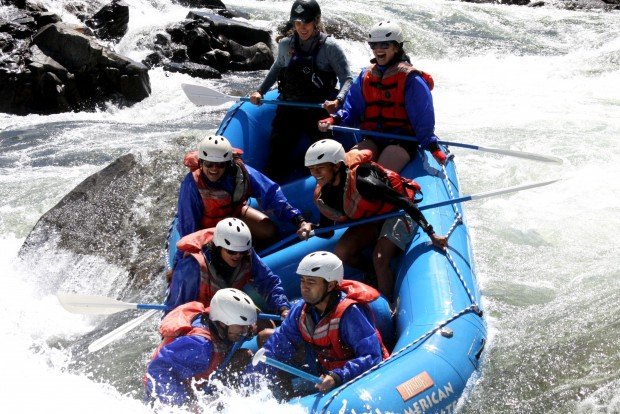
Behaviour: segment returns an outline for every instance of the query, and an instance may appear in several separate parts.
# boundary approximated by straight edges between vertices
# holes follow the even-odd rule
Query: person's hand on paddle
[[[323,106],[327,111],[328,113],[332,114],[334,113],[340,108],[341,104],[340,100],[336,99],[331,101],[329,100],[325,100],[324,104],[323,102]]]
[[[334,378],[330,375],[321,375],[321,380],[322,378],[323,382],[319,384],[314,385],[320,392],[325,393],[327,392],[336,386],[336,382]]]
[[[446,249],[448,245],[448,238],[445,236],[438,236],[437,234],[433,233],[429,235],[429,237],[433,245],[434,246],[442,250],[446,250]]]
[[[288,314],[289,314],[290,310],[289,308],[282,308],[280,315],[282,318],[284,320]]]
[[[330,126],[335,124],[335,118],[331,116],[330,117],[323,119],[319,120],[318,123],[318,127],[319,131],[323,132],[327,132],[328,131]]]
[[[261,100],[263,97],[263,96],[260,92],[256,91],[249,96],[250,100],[251,103],[255,105],[261,105]]]
[[[311,235],[312,227],[311,223],[310,223],[303,221],[300,225],[298,231],[297,229],[297,234],[299,238],[299,239],[304,240],[310,239]]]

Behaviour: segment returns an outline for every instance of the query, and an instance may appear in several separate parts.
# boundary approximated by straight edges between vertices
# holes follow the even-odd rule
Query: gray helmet
[[[330,163],[337,164],[345,161],[345,152],[342,144],[334,140],[328,139],[324,139],[311,145],[306,152],[304,162],[306,167],[308,167],[324,163]]]
[[[376,24],[371,28],[368,38],[368,43],[378,42],[396,41],[399,44],[403,43],[404,39],[403,33],[401,27],[397,23],[387,20],[388,21],[383,21]]]
[[[343,281],[344,271],[342,261],[333,253],[325,251],[319,251],[309,254],[304,257],[299,264],[297,269],[297,273],[302,276],[310,276],[322,278],[328,282],[335,281],[339,284]]]
[[[248,250],[252,247],[252,237],[249,229],[245,222],[237,218],[225,218],[218,222],[215,228],[213,239],[213,245],[237,252],[244,252]]]
[[[300,21],[304,23],[309,23],[315,20],[321,16],[321,10],[319,4],[314,0],[296,0],[293,4],[291,9],[290,16],[290,20],[293,24],[296,21]]]
[[[210,319],[213,321],[219,321],[226,325],[252,325],[256,323],[257,317],[256,306],[250,297],[242,291],[232,288],[225,288],[217,291],[211,300],[210,305]]]
[[[199,159],[211,162],[222,162],[231,161],[233,158],[233,150],[231,144],[225,137],[218,135],[208,135],[199,143],[198,152]]]

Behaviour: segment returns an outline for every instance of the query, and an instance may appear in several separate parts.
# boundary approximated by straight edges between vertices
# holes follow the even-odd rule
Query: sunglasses
[[[228,164],[228,162],[208,162],[204,161],[203,164],[206,168],[216,168],[221,169],[225,168]]]
[[[391,42],[369,42],[368,45],[369,45],[371,49],[383,49],[381,50],[388,49],[390,46]]]
[[[249,254],[249,250],[243,251],[235,251],[227,249],[224,249],[229,256],[243,256]]]

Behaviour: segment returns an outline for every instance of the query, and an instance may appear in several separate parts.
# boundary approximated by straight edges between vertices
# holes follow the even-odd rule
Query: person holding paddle
[[[250,375],[251,370],[244,370],[249,366],[251,352],[234,345],[249,337],[257,320],[257,309],[251,298],[239,289],[227,288],[218,291],[213,297],[210,307],[206,308],[201,302],[191,302],[176,308],[161,321],[160,332],[163,340],[154,352],[147,369],[145,380],[145,399],[150,402],[158,401],[164,404],[180,406],[190,405],[198,399],[197,391],[209,392],[208,383],[211,374],[220,375],[225,384],[233,386],[240,381],[232,374],[246,372]]]
[[[300,289],[303,300],[294,305],[289,315],[266,342],[263,348],[265,356],[285,362],[290,361],[295,356],[296,348],[305,343],[311,351],[306,360],[321,376],[322,382],[314,386],[321,392],[326,392],[356,377],[387,358],[389,354],[373,321],[372,311],[367,305],[381,296],[375,289],[360,282],[344,279],[343,262],[331,252],[318,251],[306,255],[298,265],[297,273],[300,277]],[[281,384],[285,389],[287,384]]]
[[[326,227],[338,222],[344,222],[379,215],[403,208],[407,215],[382,221],[372,222],[349,228],[337,242],[334,252],[343,262],[361,269],[370,268],[369,263],[364,263],[364,256],[360,253],[366,248],[374,245],[372,261],[375,271],[379,291],[391,300],[394,279],[390,261],[400,250],[404,250],[417,231],[414,222],[427,234],[433,246],[445,250],[448,241],[446,237],[437,235],[415,204],[417,194],[421,194],[421,188],[415,181],[402,177],[398,174],[372,161],[372,154],[370,150],[353,149],[346,154],[342,145],[336,141],[329,139],[324,139],[310,146],[305,155],[305,164],[317,182],[314,194],[314,201],[321,215],[321,225]]]
[[[342,49],[333,38],[324,33],[321,21],[321,10],[316,0],[296,0],[291,7],[290,23],[293,27],[287,36],[279,41],[277,57],[258,90],[250,95],[250,100],[254,105],[259,105],[263,96],[277,80],[280,100],[314,103],[324,103],[324,108],[302,108],[278,105],[272,127],[270,155],[265,172],[275,181],[282,184],[296,167],[301,166],[302,153],[294,157],[301,135],[306,134],[313,143],[320,134],[317,128],[317,121],[340,108],[353,79],[346,57]],[[338,81],[341,89],[335,89]]]
[[[216,227],[198,231],[180,239],[177,246],[183,257],[175,267],[165,305],[171,310],[185,303],[198,300],[207,308],[213,297],[220,289],[231,288],[243,289],[247,284],[251,284],[265,299],[270,310],[285,317],[291,307],[282,287],[281,280],[262,260],[252,248],[252,237],[248,227],[242,220],[235,218],[227,218],[217,223]]]
[[[443,165],[446,161],[446,154],[439,148],[434,131],[435,117],[431,91],[435,83],[430,75],[413,67],[403,48],[404,36],[399,25],[391,21],[382,21],[371,28],[368,38],[368,43],[374,55],[370,66],[362,70],[350,88],[343,105],[336,113],[319,121],[318,125],[319,131],[326,132],[330,125],[341,125],[358,127],[364,130],[387,132],[414,136],[421,147],[429,151],[438,163]],[[393,171],[399,172],[417,153],[418,145],[410,141],[399,141],[388,139],[373,139],[367,136],[355,148],[362,149],[370,149],[378,163]]]
[[[178,211],[177,230],[182,238],[201,229],[213,227],[225,217],[238,217],[248,225],[258,245],[267,245],[277,238],[278,229],[274,222],[263,212],[249,206],[247,202],[251,196],[260,201],[261,207],[267,211],[272,211],[280,220],[293,223],[301,232],[311,230],[310,223],[307,223],[299,210],[291,206],[278,185],[266,176],[242,161],[240,150],[236,150],[225,137],[217,135],[208,135],[200,142],[197,152],[191,152],[185,156],[184,163],[190,170],[181,184],[178,200]]]

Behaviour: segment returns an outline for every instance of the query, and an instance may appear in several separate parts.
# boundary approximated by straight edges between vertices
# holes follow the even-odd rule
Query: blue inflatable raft
[[[312,394],[290,402],[304,406],[314,413],[453,413],[471,375],[478,369],[487,334],[480,303],[480,293],[475,276],[473,257],[466,223],[460,202],[424,210],[424,214],[439,235],[449,234],[449,248],[446,254],[434,249],[425,233],[419,230],[406,252],[394,264],[396,283],[394,291],[398,307],[392,320],[384,300],[374,307],[382,322],[379,327],[391,351],[391,357],[362,375],[325,394]],[[234,147],[244,150],[243,161],[261,170],[267,157],[271,122],[275,113],[275,105],[255,106],[249,103],[237,103],[229,109],[217,132],[227,137]],[[304,242],[297,242],[291,223],[279,223],[284,240],[275,252],[261,256],[274,272],[280,276],[289,298],[300,297],[299,280],[295,272],[299,262],[306,254],[318,250],[333,250],[334,245],[345,229],[337,230],[332,238],[326,239],[316,237]],[[419,207],[459,198],[459,185],[453,160],[444,169],[426,152],[420,151],[417,156],[400,174],[415,179],[422,186],[424,198]],[[289,201],[314,222],[318,222],[319,215],[311,200],[316,181],[307,175],[281,187]],[[169,241],[169,260],[175,256],[178,233],[172,231]],[[356,136],[337,136],[340,142],[354,144]],[[345,271],[345,278],[360,278],[350,271]],[[266,98],[277,98],[272,91]],[[300,144],[301,152],[309,146]],[[260,297],[253,295],[260,304]]]

